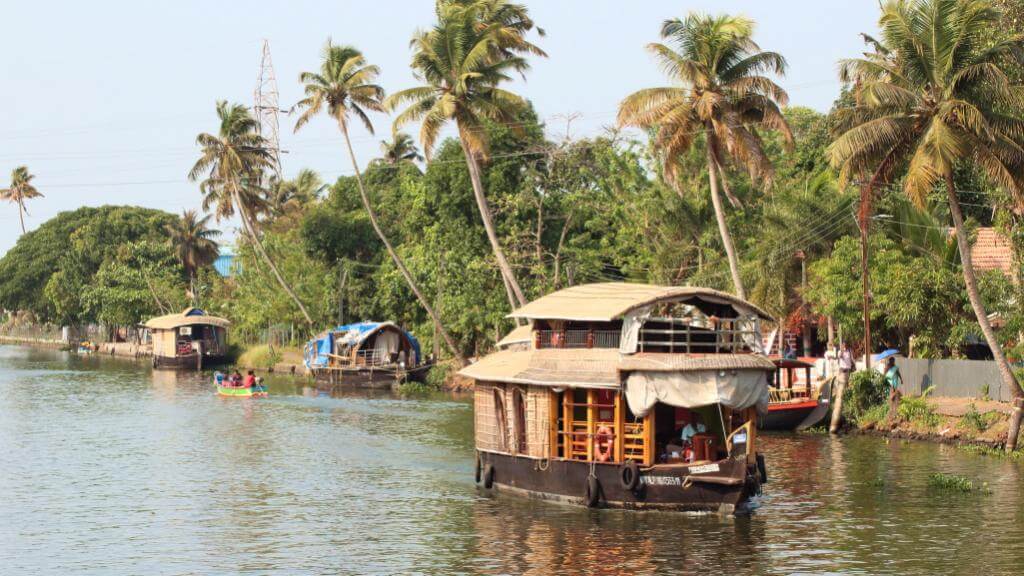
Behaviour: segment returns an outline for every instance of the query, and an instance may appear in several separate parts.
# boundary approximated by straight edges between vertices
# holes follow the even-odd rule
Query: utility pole
[[[345,291],[347,283],[348,273],[348,267],[344,265],[344,260],[339,262],[342,272],[339,283],[338,310],[339,314],[338,319],[338,325],[345,325],[345,311],[344,307],[345,303]]]
[[[272,157],[273,169],[276,176],[281,178],[281,172],[279,130],[279,97],[277,84],[269,46],[269,40],[263,39],[260,72],[254,94],[254,116],[257,122],[257,132],[265,139],[267,148]]]
[[[869,229],[872,188],[871,181],[862,185],[858,215],[858,225],[860,232],[861,254],[861,267],[863,300],[862,304],[863,318],[863,338],[865,369],[869,371],[871,367],[870,294],[869,269]]]

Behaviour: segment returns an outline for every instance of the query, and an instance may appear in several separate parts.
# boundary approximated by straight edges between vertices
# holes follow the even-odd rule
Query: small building
[[[429,367],[429,363],[424,362],[419,341],[409,332],[390,322],[368,321],[344,325],[323,332],[306,344],[304,351],[304,363],[308,371],[318,379],[343,384],[386,387],[406,379],[421,379]]]
[[[496,351],[459,372],[474,381],[474,420],[478,483],[482,488],[597,506],[705,511],[733,511],[758,491],[765,474],[755,444],[757,415],[766,413],[769,400],[768,377],[776,368],[764,353],[759,322],[772,318],[757,306],[728,294],[709,289],[620,283],[578,285],[546,295],[513,312],[510,317],[529,322],[502,339]]]
[[[180,313],[164,315],[148,320],[143,326],[151,331],[153,352],[153,368],[193,368],[200,370],[205,366],[224,362],[227,351],[227,329],[230,325],[229,320],[209,315],[199,308],[189,308]]]

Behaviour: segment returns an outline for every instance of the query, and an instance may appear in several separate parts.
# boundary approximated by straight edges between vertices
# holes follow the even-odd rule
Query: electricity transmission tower
[[[281,174],[279,128],[279,114],[278,89],[269,46],[269,41],[265,39],[262,45],[261,67],[258,80],[254,94],[254,114],[257,121],[258,133],[266,139],[268,149],[272,157],[274,172],[279,178]]]

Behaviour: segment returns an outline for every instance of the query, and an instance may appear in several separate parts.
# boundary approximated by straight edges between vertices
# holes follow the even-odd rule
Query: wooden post
[[[656,448],[654,444],[655,412],[652,406],[651,410],[644,418],[643,442],[644,444],[644,466],[651,466],[654,462],[654,452]]]
[[[572,407],[569,405],[573,403],[573,389],[567,388],[563,395],[562,412],[563,410],[563,458],[568,459],[572,459],[572,442],[575,437],[571,434],[574,429],[574,424],[572,416]]]
[[[624,411],[622,408],[622,392],[615,392],[614,399],[614,418],[615,422],[614,427],[614,455],[615,461],[620,463],[624,461],[625,424],[624,421]]]
[[[594,389],[587,389],[587,433],[586,437],[587,455],[587,461],[594,461],[594,444],[593,440],[595,431],[595,411],[596,395]]]
[[[559,411],[561,408],[558,404],[558,394],[549,389],[548,391],[549,397],[549,447],[547,455],[548,458],[556,458],[559,456],[558,451],[558,423]]]

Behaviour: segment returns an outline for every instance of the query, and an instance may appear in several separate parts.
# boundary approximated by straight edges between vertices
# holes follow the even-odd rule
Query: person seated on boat
[[[229,377],[228,382],[229,386],[236,387],[240,387],[242,384],[242,377],[239,371],[236,369]]]
[[[242,384],[242,387],[249,388],[253,388],[256,384],[256,378],[253,370],[249,370],[246,375]]]

